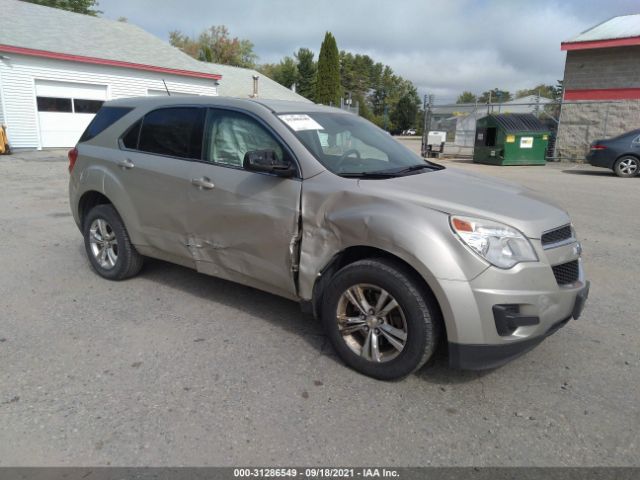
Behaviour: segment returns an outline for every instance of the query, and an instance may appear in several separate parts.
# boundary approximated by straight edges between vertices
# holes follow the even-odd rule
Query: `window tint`
[[[122,142],[125,147],[129,149],[138,149],[138,144],[140,128],[143,120],[138,120],[127,132],[122,138]]]
[[[144,117],[140,134],[138,149],[147,152],[184,158],[200,159],[201,157],[203,127],[205,110],[197,108],[181,107],[179,108],[165,108],[151,112]]]
[[[278,159],[283,159],[283,151],[277,140],[259,123],[254,119],[244,114],[231,111],[210,109],[208,114],[206,138],[207,149],[205,159],[212,162],[230,166],[241,167],[246,153],[255,150],[274,150]]]
[[[43,112],[63,112],[72,113],[72,100],[69,98],[43,97],[37,97],[37,107],[38,111]]]
[[[74,107],[74,113],[88,113],[93,114],[98,112],[104,102],[100,100],[73,99]]]
[[[82,135],[79,141],[82,142],[90,140],[96,136],[132,110],[131,108],[119,107],[103,107],[98,112]]]

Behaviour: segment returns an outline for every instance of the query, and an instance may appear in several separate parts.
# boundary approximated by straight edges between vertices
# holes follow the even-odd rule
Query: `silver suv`
[[[532,348],[581,312],[588,293],[581,260],[581,250],[567,213],[523,188],[426,162],[369,122],[340,110],[307,103],[173,96],[115,100],[104,105],[69,155],[71,210],[83,235],[88,256],[95,271],[106,279],[121,280],[139,273],[145,256],[158,258],[301,302],[302,308],[320,318],[337,353],[350,367],[377,379],[401,378],[421,367],[432,355],[441,340],[447,341],[450,365],[463,369],[494,368]]]

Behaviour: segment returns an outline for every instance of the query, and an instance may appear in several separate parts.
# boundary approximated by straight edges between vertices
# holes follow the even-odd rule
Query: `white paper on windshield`
[[[295,131],[314,130],[323,130],[322,126],[309,116],[305,114],[284,114],[279,116],[279,118]]]

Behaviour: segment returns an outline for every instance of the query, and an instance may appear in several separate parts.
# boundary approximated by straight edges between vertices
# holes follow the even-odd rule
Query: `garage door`
[[[105,85],[95,85],[60,82],[42,81],[36,80],[36,96],[41,142],[42,147],[70,147],[74,146],[87,126],[106,99],[107,89]]]

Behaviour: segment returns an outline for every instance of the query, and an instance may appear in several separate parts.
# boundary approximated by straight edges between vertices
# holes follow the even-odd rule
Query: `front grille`
[[[579,268],[578,259],[570,262],[558,265],[552,267],[552,269],[558,285],[566,285],[571,284],[577,281],[579,276]]]
[[[571,225],[567,225],[547,232],[542,235],[541,240],[543,247],[561,242],[565,240],[570,240],[573,236]]]

